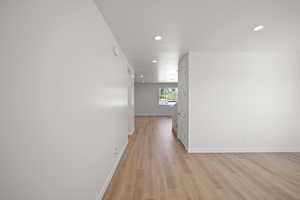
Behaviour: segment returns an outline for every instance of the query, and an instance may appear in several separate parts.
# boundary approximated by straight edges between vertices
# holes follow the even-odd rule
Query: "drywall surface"
[[[128,128],[128,102],[127,98],[128,84],[127,62],[120,49],[120,56],[115,56],[112,51],[113,46],[118,46],[113,36],[93,1],[65,0],[37,1],[39,0],[13,1],[0,1],[0,20],[1,24],[0,41],[0,146],[0,199],[7,200],[71,200],[96,199],[99,193],[107,182],[107,178],[119,157],[118,153],[127,142]]]
[[[176,113],[176,111],[174,106],[163,105],[159,105],[159,88],[165,88],[169,87],[171,88],[175,88],[177,87],[177,83],[135,83],[135,115],[138,116],[158,116],[165,115],[172,116],[175,111]]]
[[[299,104],[300,100],[300,54],[288,52],[264,53],[260,52],[252,53],[197,53],[190,53],[191,60],[190,67],[190,146],[190,152],[212,152],[241,151],[300,151],[300,108]]]

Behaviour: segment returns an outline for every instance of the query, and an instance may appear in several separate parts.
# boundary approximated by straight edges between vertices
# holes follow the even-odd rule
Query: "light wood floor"
[[[171,132],[171,119],[167,118],[136,118],[136,134],[130,138],[129,144],[121,162],[105,195],[104,200],[193,200],[208,199],[225,200],[246,199],[253,200],[257,199],[276,200],[300,199],[300,153],[236,153],[232,154],[228,153],[224,154],[189,154],[185,152],[182,146],[173,136]]]

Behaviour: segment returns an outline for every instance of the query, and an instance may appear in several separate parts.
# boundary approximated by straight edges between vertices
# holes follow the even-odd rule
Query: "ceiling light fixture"
[[[159,61],[156,60],[152,60],[152,63],[157,63]]]
[[[144,77],[142,73],[140,76],[140,78],[143,78]]]
[[[157,41],[158,41],[162,40],[162,36],[158,35],[157,35],[153,38]]]
[[[254,33],[255,32],[262,30],[264,27],[263,25],[260,25],[253,28]]]

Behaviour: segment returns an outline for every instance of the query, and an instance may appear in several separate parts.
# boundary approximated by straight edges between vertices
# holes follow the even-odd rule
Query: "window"
[[[178,89],[176,88],[159,88],[159,105],[175,105],[176,103],[177,97],[177,93]]]

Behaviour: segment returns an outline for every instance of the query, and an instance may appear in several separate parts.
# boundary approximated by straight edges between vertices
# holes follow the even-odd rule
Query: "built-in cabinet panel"
[[[135,105],[134,98],[134,71],[132,67],[128,65],[128,131],[130,135],[134,133],[135,125],[135,119],[134,121],[135,115],[135,110],[134,103]]]
[[[188,127],[189,121],[188,117],[189,115],[189,100],[188,96],[189,96],[188,86],[189,78],[189,55],[187,54],[180,59],[178,69],[178,95],[177,110],[178,130],[177,136],[179,140],[183,143],[186,149],[188,149],[189,137],[188,132],[189,134],[189,125]]]

